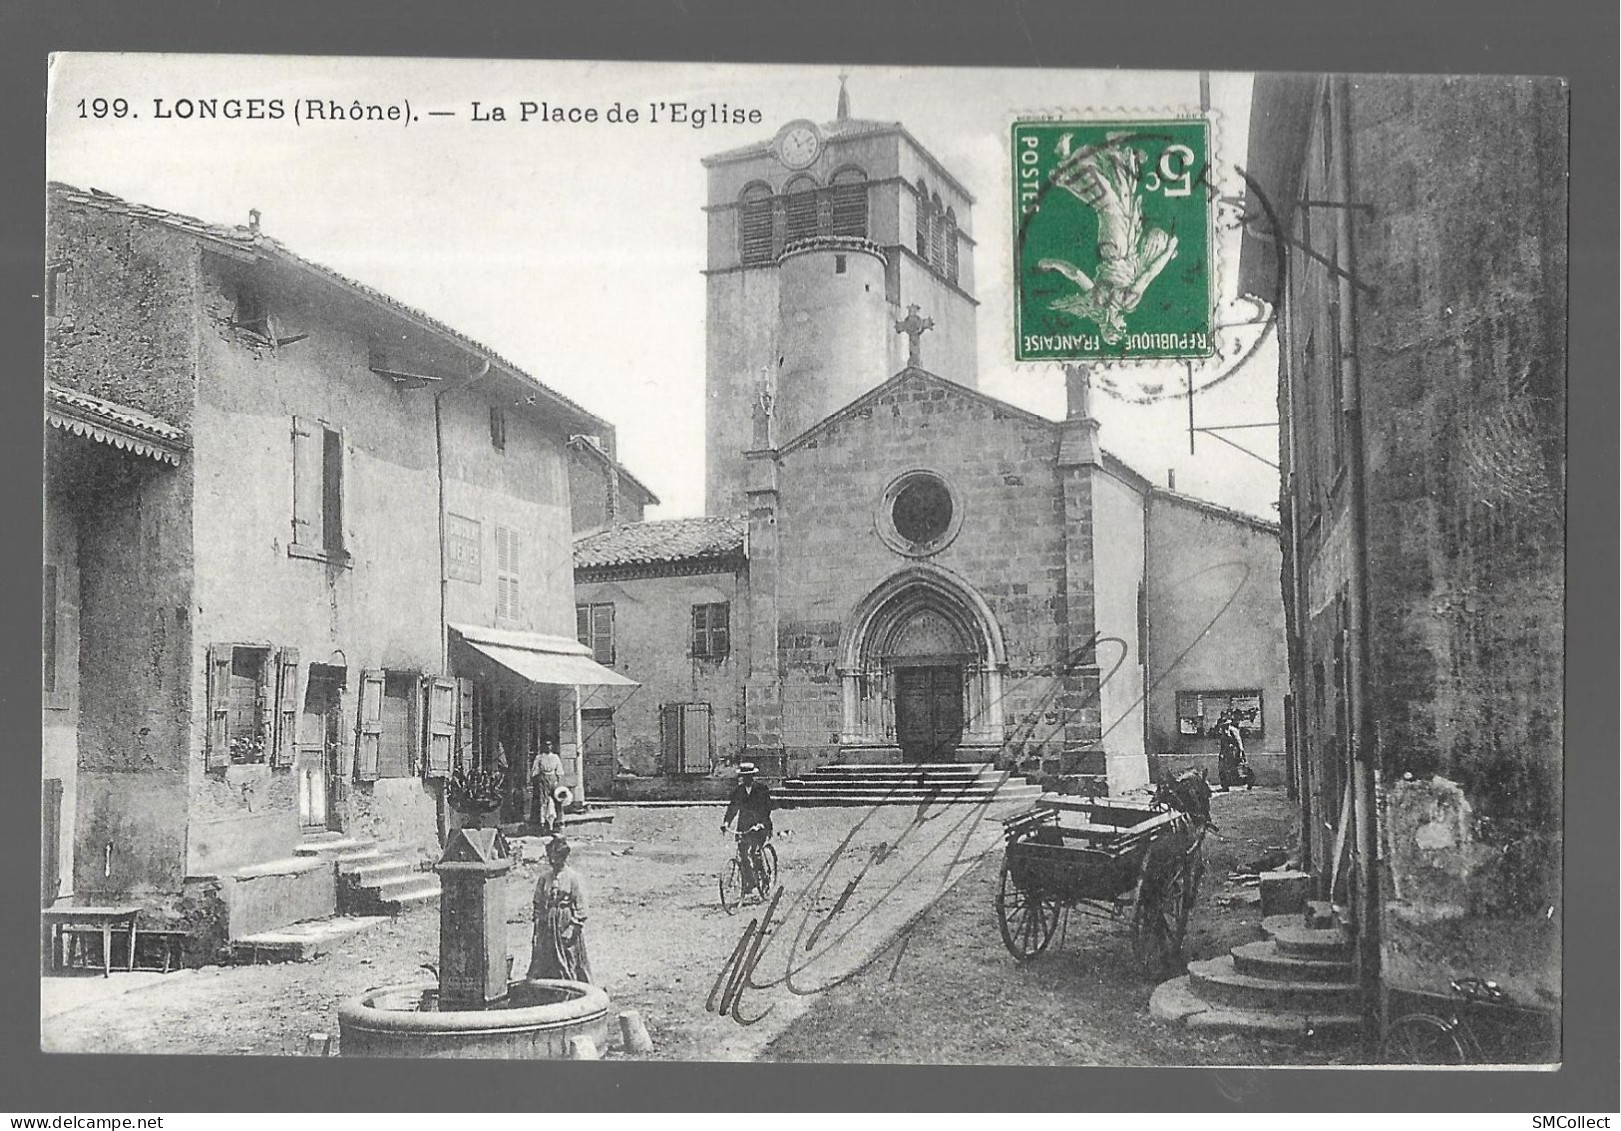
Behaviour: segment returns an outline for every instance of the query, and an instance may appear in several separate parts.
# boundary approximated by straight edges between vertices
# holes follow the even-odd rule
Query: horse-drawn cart
[[[1030,811],[1004,821],[1006,851],[995,906],[1004,942],[1014,957],[1025,961],[1043,953],[1070,909],[1118,923],[1129,918],[1134,956],[1151,977],[1167,973],[1178,961],[1203,869],[1202,842],[1208,823],[1208,790],[1203,801],[1163,793],[1155,804],[1068,798],[1045,798]]]

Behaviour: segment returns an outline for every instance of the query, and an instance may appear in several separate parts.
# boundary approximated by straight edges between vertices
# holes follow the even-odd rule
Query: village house
[[[1052,421],[979,392],[971,192],[898,122],[856,119],[842,90],[834,121],[791,121],[774,137],[708,158],[706,517],[617,524],[575,540],[579,635],[598,659],[642,684],[611,720],[620,762],[612,785],[617,796],[723,795],[742,759],[797,791],[835,780],[842,765],[967,763],[1019,772],[1066,792],[1119,793],[1147,786],[1152,772],[1215,766],[1214,724],[1222,711],[1237,711],[1262,781],[1284,785],[1286,667],[1277,524],[1158,487],[1101,447],[1088,373],[1069,372],[1067,419]]]
[[[580,687],[631,682],[595,664],[573,635],[571,464],[587,436],[612,445],[613,428],[478,344],[417,311],[296,255],[252,225],[225,227],[65,185],[50,186],[47,253],[47,457],[43,656],[45,903],[137,902],[153,920],[183,919],[204,951],[273,926],[331,914],[344,901],[386,912],[437,898],[437,880],[416,870],[468,809],[448,786],[455,772],[513,766],[515,783],[535,750],[554,743],[581,784],[576,742]],[[522,820],[527,803],[517,783],[499,800],[499,819]],[[359,871],[335,867],[336,855],[360,859]]]
[[[1319,898],[1340,905],[1342,925],[1352,933],[1369,1019],[1385,1021],[1414,1008],[1412,993],[1446,996],[1453,979],[1488,978],[1517,1006],[1559,1011],[1563,753],[1566,175],[1566,90],[1556,79],[1261,76],[1255,86],[1249,146],[1250,212],[1241,267],[1241,288],[1276,305],[1280,337],[1286,603],[1301,846]]]

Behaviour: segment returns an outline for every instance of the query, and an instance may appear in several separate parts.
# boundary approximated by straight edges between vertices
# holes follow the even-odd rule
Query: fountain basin
[[[599,1050],[607,1046],[609,996],[601,989],[582,982],[546,979],[511,981],[507,999],[484,1010],[437,1010],[438,986],[433,981],[381,987],[346,1001],[339,1007],[340,1051],[343,1056],[522,1059],[568,1059],[570,1037],[588,1035]]]

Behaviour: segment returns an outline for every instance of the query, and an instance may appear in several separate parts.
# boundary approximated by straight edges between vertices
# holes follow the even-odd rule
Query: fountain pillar
[[[461,829],[454,832],[435,869],[441,879],[440,924],[439,1002],[440,1010],[480,1010],[507,997],[508,989],[507,912],[506,885],[501,882],[513,866],[510,851],[499,829]]]

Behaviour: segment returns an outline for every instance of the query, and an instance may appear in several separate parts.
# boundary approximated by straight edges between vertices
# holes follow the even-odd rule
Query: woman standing
[[[528,977],[570,980],[589,983],[592,979],[583,930],[588,914],[588,898],[584,882],[568,862],[570,847],[561,836],[552,838],[546,849],[549,867],[541,876],[534,894],[534,937]]]

